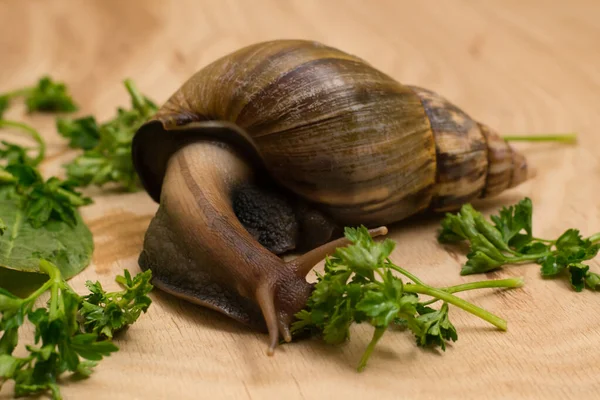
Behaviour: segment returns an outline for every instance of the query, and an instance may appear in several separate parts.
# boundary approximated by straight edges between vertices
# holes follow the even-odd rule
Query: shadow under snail
[[[313,41],[279,40],[247,46],[212,63],[192,76],[135,135],[132,151],[135,168],[146,190],[160,205],[146,233],[139,266],[152,270],[156,287],[184,299],[221,312],[245,324],[269,331],[271,355],[280,338],[291,340],[289,326],[295,314],[304,307],[313,287],[304,279],[314,265],[347,241],[340,238],[344,226],[366,225],[374,235],[387,233],[383,227],[425,210],[450,211],[473,199],[493,196],[527,179],[527,161],[489,128],[475,120],[440,96],[423,88],[403,85],[355,56]],[[293,250],[306,253],[286,263],[279,255]]]

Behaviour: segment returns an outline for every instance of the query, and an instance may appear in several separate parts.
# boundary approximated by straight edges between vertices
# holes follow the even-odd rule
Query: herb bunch
[[[77,111],[78,107],[74,102],[64,83],[55,81],[48,76],[41,77],[35,86],[23,88],[6,93],[0,95],[0,119],[2,119],[3,115],[10,105],[13,99],[23,96],[28,112],[72,112]]]
[[[125,287],[122,291],[114,293],[106,293],[98,282],[85,284],[93,290],[89,295],[82,297],[75,293],[62,277],[58,268],[45,260],[40,260],[40,270],[49,275],[49,280],[27,298],[21,299],[0,288],[0,334],[0,389],[4,381],[15,380],[15,397],[50,392],[53,399],[62,399],[57,381],[66,372],[71,372],[80,377],[88,377],[98,362],[119,349],[110,339],[115,333],[135,321],[142,312],[146,312],[151,302],[147,295],[152,288],[150,270],[139,274],[132,278],[126,269],[125,276],[118,276],[116,280]],[[13,355],[19,340],[18,330],[27,319],[35,327],[34,344],[25,345],[28,354],[24,358]],[[35,303],[43,293],[50,291],[50,297],[45,307],[36,308]]]
[[[57,123],[57,130],[64,137],[70,140],[69,144],[73,148],[83,149],[84,153],[65,166],[68,178],[78,186],[96,185],[101,186],[110,182],[114,182],[131,191],[137,189],[137,177],[131,159],[131,146],[133,137],[138,128],[152,116],[157,110],[156,105],[150,100],[139,92],[131,80],[125,80],[124,84],[131,98],[131,109],[118,108],[116,117],[99,125],[93,115],[77,119],[58,118]]]
[[[403,324],[411,330],[419,346],[440,346],[444,351],[447,342],[457,340],[457,332],[449,318],[449,305],[454,305],[475,315],[505,331],[507,327],[506,321],[451,293],[482,288],[514,288],[523,286],[523,280],[519,278],[478,282],[443,288],[436,288],[428,285],[409,272],[393,263],[389,258],[396,244],[390,238],[378,243],[373,240],[365,227],[355,228],[346,228],[345,236],[353,244],[336,250],[333,256],[326,259],[324,274],[317,274],[317,282],[305,309],[296,314],[297,321],[292,325],[292,332],[296,334],[307,331],[320,334],[327,343],[339,344],[350,338],[350,326],[354,323],[367,322],[375,328],[373,337],[358,365],[358,370],[363,371],[377,343],[392,324]],[[437,311],[427,306],[439,300],[444,301]],[[428,301],[421,301],[419,294],[433,297]],[[410,281],[405,282],[393,272],[399,273]]]
[[[567,276],[574,290],[580,292],[586,287],[596,290],[600,289],[600,275],[589,270],[589,265],[583,263],[595,257],[600,249],[600,232],[584,239],[579,230],[569,228],[555,240],[541,239],[534,237],[532,233],[532,217],[533,207],[530,198],[525,198],[517,204],[502,208],[498,215],[490,216],[493,224],[486,220],[482,214],[474,209],[470,204],[464,205],[457,214],[446,214],[438,239],[442,243],[456,244],[467,240],[470,246],[466,264],[462,267],[461,274],[465,275],[490,271],[508,264],[539,263],[543,277]]]
[[[5,167],[0,167],[0,186],[12,186],[21,200],[21,207],[25,212],[27,219],[34,228],[39,228],[43,226],[50,220],[63,221],[72,226],[76,225],[76,208],[90,204],[91,200],[75,190],[73,181],[64,181],[54,176],[44,181],[37,167],[38,161],[29,157],[25,148],[15,144],[3,141],[0,147],[0,160],[4,160]]]
[[[0,168],[0,186],[13,186],[16,194],[21,198],[22,207],[25,211],[28,220],[34,228],[40,228],[52,219],[66,222],[72,226],[76,224],[76,208],[91,203],[90,199],[75,191],[73,182],[60,180],[54,176],[44,181],[37,167],[45,157],[46,144],[37,130],[26,124],[20,122],[0,119],[0,127],[7,127],[19,129],[37,142],[37,157],[31,157],[28,153],[29,149],[19,145],[5,141],[0,142],[0,160],[2,164]],[[0,96],[0,118],[13,99],[17,97],[24,97],[29,112],[41,111],[46,112],[69,112],[76,111],[77,107],[63,83],[57,82],[46,76],[41,78],[35,86],[13,91]]]

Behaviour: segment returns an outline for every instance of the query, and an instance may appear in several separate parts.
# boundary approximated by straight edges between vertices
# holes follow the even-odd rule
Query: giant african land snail
[[[152,269],[156,286],[177,296],[217,310],[247,324],[269,329],[271,353],[281,336],[290,341],[289,325],[295,313],[304,307],[312,289],[304,278],[314,265],[345,240],[328,242],[340,235],[342,226],[363,224],[371,228],[389,224],[425,210],[443,211],[453,209],[476,198],[495,195],[527,178],[526,160],[497,135],[433,92],[420,88],[402,85],[359,58],[312,41],[281,41],[258,43],[221,58],[196,73],[163,105],[153,120],[142,126],[135,136],[133,147],[134,164],[147,191],[161,205],[148,230],[139,262],[143,269]],[[288,263],[276,255],[293,249],[311,251]],[[375,229],[372,234],[386,233],[385,228]]]

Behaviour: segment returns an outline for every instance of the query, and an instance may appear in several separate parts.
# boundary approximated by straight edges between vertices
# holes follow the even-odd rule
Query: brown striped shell
[[[453,209],[476,198],[493,196],[524,181],[527,175],[526,160],[486,126],[479,123],[437,94],[421,88],[401,84],[357,57],[312,41],[278,40],[245,47],[210,64],[191,77],[162,107],[154,119],[139,130],[134,141],[134,163],[144,185],[153,198],[158,201],[168,158],[182,142],[200,139],[202,133],[236,144],[261,163],[275,181],[318,208],[341,225],[364,224],[370,226],[389,224],[426,209],[441,211]],[[215,129],[197,130],[195,137],[185,136],[175,127],[188,125],[198,121],[214,121]]]

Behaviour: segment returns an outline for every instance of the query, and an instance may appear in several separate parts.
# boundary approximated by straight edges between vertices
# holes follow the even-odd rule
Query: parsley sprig
[[[126,269],[125,276],[118,276],[116,280],[124,286],[124,290],[116,293],[106,293],[98,283],[87,282],[87,287],[93,287],[92,293],[84,297],[78,296],[62,277],[57,267],[45,260],[40,260],[40,270],[49,275],[49,280],[27,298],[21,299],[0,288],[0,334],[0,389],[5,380],[15,380],[15,397],[50,392],[53,399],[62,399],[57,381],[64,372],[71,372],[80,377],[88,377],[97,363],[119,349],[110,339],[115,332],[134,322],[142,312],[146,311],[151,302],[147,294],[153,288],[150,284],[151,274],[149,270],[132,278]],[[19,342],[18,330],[24,323],[26,319],[35,327],[34,344],[25,345],[28,355],[24,357],[12,355]],[[41,295],[49,291],[51,295],[45,307],[36,308],[35,304]],[[88,309],[90,305],[94,306],[93,310]]]
[[[97,185],[101,186],[110,182],[116,182],[128,190],[137,190],[137,176],[131,160],[131,145],[133,137],[138,128],[152,116],[157,110],[157,106],[150,100],[142,95],[131,80],[125,80],[124,84],[131,98],[131,109],[117,108],[117,114],[113,119],[99,125],[95,118],[91,116],[75,119],[58,118],[57,123],[57,130],[64,137],[70,140],[70,147],[83,149],[84,153],[65,166],[68,178],[79,186]]]
[[[64,83],[55,81],[48,76],[41,77],[35,86],[23,88],[6,93],[0,95],[0,120],[3,114],[10,105],[13,99],[23,96],[28,112],[70,112],[77,111],[78,107],[74,102]]]
[[[358,365],[358,370],[363,371],[377,343],[392,323],[403,324],[411,330],[420,346],[440,346],[444,351],[447,342],[457,340],[457,333],[449,318],[449,305],[454,305],[481,318],[502,330],[507,328],[506,321],[477,306],[452,294],[461,291],[484,288],[514,288],[523,286],[522,278],[477,282],[444,288],[436,288],[427,284],[406,270],[394,264],[389,258],[396,244],[391,239],[379,243],[372,239],[365,227],[345,229],[345,235],[353,244],[336,250],[333,256],[326,259],[324,274],[317,274],[317,282],[305,309],[296,314],[297,321],[292,325],[292,331],[297,334],[306,331],[321,334],[326,343],[339,344],[350,338],[350,326],[354,323],[367,322],[375,328],[373,337]],[[438,311],[427,306],[439,300],[444,301]],[[433,297],[428,301],[420,301],[419,294]],[[399,273],[410,281],[405,282],[393,273]]]
[[[7,186],[13,186],[17,195],[21,198],[22,207],[28,220],[34,228],[40,228],[52,219],[66,222],[72,226],[76,224],[76,208],[90,204],[91,200],[75,190],[73,182],[61,180],[55,177],[44,180],[37,168],[38,160],[29,157],[26,148],[15,144],[3,141],[0,147],[0,160],[4,160],[5,166],[0,168],[0,187]],[[44,142],[40,139],[44,147]]]
[[[463,206],[458,213],[446,215],[438,238],[439,242],[452,244],[467,241],[471,244],[466,263],[462,268],[461,274],[465,275],[490,271],[509,264],[538,263],[541,267],[542,277],[568,276],[573,289],[579,292],[586,286],[591,289],[600,290],[600,275],[589,270],[589,265],[583,263],[595,257],[600,249],[600,232],[584,239],[578,229],[567,229],[557,240],[540,239],[532,235],[532,217],[533,207],[530,198],[525,198],[517,204],[502,208],[498,215],[491,216],[492,223],[486,220],[484,216],[469,204]]]

